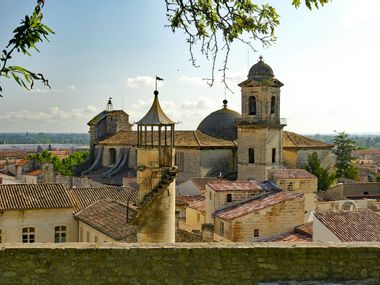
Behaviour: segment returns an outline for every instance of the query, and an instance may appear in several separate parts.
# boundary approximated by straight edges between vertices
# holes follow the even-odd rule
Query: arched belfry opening
[[[173,165],[173,158],[172,154],[175,147],[174,129],[175,123],[163,112],[158,99],[159,92],[155,89],[154,94],[154,101],[149,111],[142,119],[137,122],[137,147],[146,149],[153,148],[159,148],[159,167],[169,167]]]
[[[116,149],[114,148],[110,148],[109,151],[109,165],[114,165],[116,162]]]

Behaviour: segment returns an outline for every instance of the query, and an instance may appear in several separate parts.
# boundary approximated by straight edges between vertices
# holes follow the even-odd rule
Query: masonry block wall
[[[76,244],[58,245],[54,244],[40,245],[2,245],[0,252],[0,275],[2,284],[104,284],[177,284],[196,284],[200,285],[211,284],[264,284],[261,282],[290,281],[319,281],[312,284],[319,284],[323,281],[333,281],[339,284],[345,281],[356,280],[358,284],[380,284],[380,243],[295,245],[246,243],[242,244],[221,244],[191,244],[148,245],[144,246],[135,244]]]

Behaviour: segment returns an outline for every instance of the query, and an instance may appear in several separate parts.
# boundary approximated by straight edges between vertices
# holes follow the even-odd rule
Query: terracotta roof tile
[[[299,193],[290,192],[284,191],[280,191],[282,192],[272,193],[267,194],[242,202],[238,203],[216,211],[213,216],[226,220],[232,220],[239,217],[244,216],[253,212],[279,204],[289,200],[298,199],[303,199],[303,194]]]
[[[177,196],[175,200],[180,201],[184,203],[189,207],[199,211],[205,213],[206,209],[206,200],[204,196],[200,195],[196,195],[192,196]]]
[[[209,182],[214,181],[218,181],[218,178],[214,177],[195,177],[190,180],[196,185],[199,190],[204,191],[206,190],[206,184]]]
[[[289,243],[298,242],[312,242],[312,237],[293,231],[285,233],[279,235],[268,238],[266,238],[258,240],[258,242],[291,242]]]
[[[179,130],[175,132],[175,143],[176,147],[201,147],[205,148],[210,147],[224,147],[231,148],[236,147],[236,143],[233,141],[225,140],[212,137],[202,133],[199,131],[183,131]],[[101,145],[128,145],[135,146],[137,143],[137,131],[120,131],[114,135],[100,142]],[[154,132],[154,143],[157,144],[158,140],[158,132]]]
[[[14,164],[17,166],[22,166],[26,165],[29,161],[30,160],[24,159],[18,161]]]
[[[42,174],[42,170],[40,169],[35,169],[37,170],[33,170],[25,174],[25,175],[34,176],[38,176]]]
[[[67,189],[67,192],[70,199],[74,208],[74,213],[78,213],[80,211],[86,208],[95,202],[99,200],[108,198],[113,200],[127,204],[128,202],[133,205],[133,203],[137,205],[138,201],[138,192],[128,187],[98,187],[94,188],[75,188]]]
[[[219,192],[224,191],[229,191],[227,192],[234,191],[246,191],[259,192],[263,191],[263,189],[259,182],[255,181],[231,181],[225,180],[223,181],[211,181],[207,182],[207,185],[215,191]]]
[[[109,199],[102,199],[94,203],[77,214],[76,213],[76,218],[112,238],[118,241],[135,241],[136,243],[137,226],[127,224],[127,211],[128,213],[128,220],[131,220],[136,212],[135,208],[130,207],[128,208],[125,204]]]
[[[63,185],[59,184],[8,184],[4,185],[0,185],[0,210],[15,210],[38,209],[67,208],[72,208],[70,200]]]
[[[295,228],[295,232],[298,233],[311,237],[312,237],[313,233],[313,222],[311,221],[306,223],[305,223],[296,227]]]
[[[316,179],[318,178],[311,173],[304,169],[272,169],[267,172],[275,178],[282,179]]]
[[[325,143],[324,142],[313,139],[294,133],[295,132],[284,131],[283,134],[283,147],[286,148],[331,148],[334,146],[333,145]]]
[[[380,216],[371,210],[365,209],[367,210],[349,211],[337,211],[317,212],[313,215],[320,221],[336,236],[343,242],[380,242]]]

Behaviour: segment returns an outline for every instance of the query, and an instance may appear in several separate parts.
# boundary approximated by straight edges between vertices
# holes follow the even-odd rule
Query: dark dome
[[[214,137],[227,140],[233,140],[237,139],[237,129],[235,125],[235,120],[241,116],[238,112],[228,109],[225,105],[225,107],[210,114],[202,120],[197,129],[203,133],[208,135]]]
[[[248,76],[249,80],[250,79],[261,81],[261,80],[266,79],[273,78],[274,76],[274,74],[272,68],[267,64],[263,61],[262,57],[260,57],[259,61],[254,65],[250,68]]]

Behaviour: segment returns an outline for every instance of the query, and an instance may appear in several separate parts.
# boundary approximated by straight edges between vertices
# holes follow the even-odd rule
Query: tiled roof
[[[296,227],[295,228],[295,232],[298,233],[311,237],[312,237],[313,233],[313,225],[312,221],[305,223]]]
[[[192,208],[201,212],[205,212],[206,210],[206,200],[204,196],[200,195],[195,195],[191,196],[177,196],[176,199],[177,201],[181,201],[185,203],[188,207]]]
[[[267,172],[275,178],[282,179],[316,179],[318,178],[306,170],[304,169],[272,169]]]
[[[262,196],[258,197],[239,203],[232,205],[222,209],[218,210],[213,213],[213,216],[226,220],[232,220],[239,217],[244,216],[253,212],[279,204],[289,200],[298,199],[303,199],[303,194],[299,193],[289,192],[285,191],[281,191],[281,192],[266,194]]]
[[[291,231],[291,232],[284,233],[279,235],[268,238],[266,238],[258,240],[258,242],[312,242],[312,237],[299,233],[295,231]]]
[[[17,166],[22,166],[26,165],[29,161],[30,160],[24,159],[18,161],[14,164]]]
[[[263,189],[259,182],[255,181],[233,181],[223,180],[221,181],[211,181],[207,182],[207,185],[215,191],[219,192],[224,191],[229,191],[227,192],[234,191],[247,191],[258,192],[263,191]]]
[[[35,169],[37,170],[33,170],[25,174],[25,175],[34,176],[38,176],[42,174],[42,170],[40,169]]]
[[[331,148],[334,146],[333,145],[325,143],[324,142],[313,139],[294,133],[295,132],[284,131],[283,134],[283,147],[286,148]]]
[[[124,115],[128,116],[128,115],[125,111],[121,110],[116,110],[108,111],[104,110],[91,119],[87,124],[88,125],[94,125],[96,124],[103,119],[108,115]]]
[[[205,191],[207,183],[213,181],[218,181],[218,178],[214,177],[195,177],[190,180],[196,185],[199,190],[204,191]]]
[[[210,147],[224,147],[231,148],[236,147],[236,142],[232,141],[220,139],[209,136],[199,131],[175,131],[175,143],[176,147],[201,147],[205,148]],[[114,135],[100,142],[101,145],[137,145],[137,131],[120,131]],[[158,142],[158,132],[154,132],[154,143]]]
[[[352,152],[353,156],[360,155],[378,155],[380,154],[380,150],[355,150]]]
[[[0,210],[16,210],[39,209],[66,208],[72,208],[70,200],[63,185],[59,184],[9,184],[5,185],[0,185]]]
[[[67,189],[67,192],[74,208],[74,213],[77,213],[82,210],[86,208],[95,202],[102,199],[110,199],[127,204],[129,200],[130,204],[138,204],[138,192],[127,187],[98,187],[96,188],[75,188]]]
[[[103,199],[98,201],[76,214],[76,218],[112,238],[118,241],[124,240],[129,241],[136,241],[137,226],[127,224],[127,211],[128,213],[128,220],[131,220],[136,211],[134,207],[128,207],[124,204],[110,199]]]
[[[344,242],[380,242],[380,216],[368,209],[367,210],[349,211],[337,211],[317,212],[313,215],[321,222],[337,237]]]

